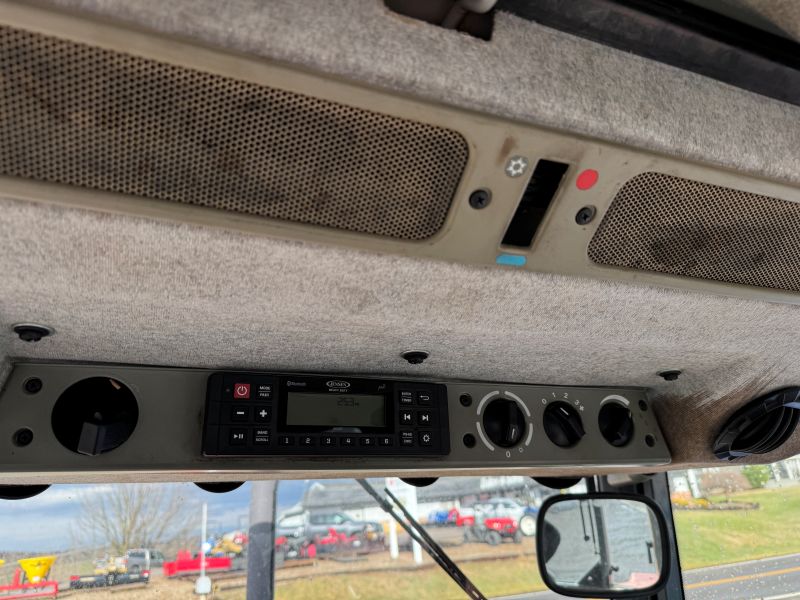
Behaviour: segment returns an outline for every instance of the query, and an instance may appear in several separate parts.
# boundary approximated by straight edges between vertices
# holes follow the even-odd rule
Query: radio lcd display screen
[[[359,427],[376,427],[381,428],[386,426],[386,418],[385,395],[312,393],[305,392],[299,393],[289,391],[287,400],[286,413],[286,426]]]

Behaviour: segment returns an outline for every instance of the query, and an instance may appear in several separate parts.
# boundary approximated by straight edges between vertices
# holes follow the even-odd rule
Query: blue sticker
[[[526,256],[507,254],[501,254],[496,257],[496,262],[498,265],[513,266],[520,267],[526,264]]]

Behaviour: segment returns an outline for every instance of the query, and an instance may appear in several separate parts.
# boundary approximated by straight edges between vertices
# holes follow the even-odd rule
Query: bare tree
[[[174,547],[186,540],[195,522],[193,511],[187,507],[178,487],[161,484],[118,484],[103,492],[82,492],[79,497],[81,513],[76,521],[72,537],[77,541],[81,540],[86,544],[101,544],[110,552],[116,555],[124,554],[127,549],[133,548]]]

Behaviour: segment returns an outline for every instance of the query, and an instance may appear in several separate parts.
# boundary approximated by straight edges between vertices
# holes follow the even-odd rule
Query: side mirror
[[[551,497],[540,508],[537,524],[537,558],[540,571],[545,584],[556,593],[574,597],[611,597],[615,598],[636,597],[652,594],[663,588],[669,575],[670,559],[666,522],[658,506],[646,497],[632,495],[598,493],[594,494],[564,495]]]

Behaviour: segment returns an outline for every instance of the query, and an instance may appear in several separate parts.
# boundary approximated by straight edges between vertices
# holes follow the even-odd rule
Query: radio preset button
[[[401,410],[399,413],[399,418],[400,424],[405,425],[409,425],[413,424],[413,415],[412,411],[408,410]]]
[[[399,392],[400,402],[401,405],[409,405],[413,404],[414,395],[412,391],[408,390],[402,390]]]
[[[244,429],[231,429],[229,433],[229,443],[232,445],[243,445],[247,443],[247,431]]]
[[[336,444],[336,438],[333,436],[322,436],[321,439],[321,445],[324,446],[335,446]]]
[[[256,407],[254,410],[255,420],[257,423],[260,422],[265,423],[270,421],[271,416],[271,412],[269,407]]]
[[[432,395],[428,392],[417,392],[417,400],[420,405],[430,405],[432,401]]]
[[[309,436],[301,436],[300,439],[300,445],[308,447],[313,446],[315,445],[315,441],[313,437]]]
[[[340,439],[340,445],[343,446],[353,446],[355,438],[351,437],[343,437],[341,438]]]
[[[235,406],[231,408],[231,415],[230,417],[232,421],[242,421],[246,422],[249,418],[249,408],[241,406]]]
[[[283,435],[278,438],[279,445],[282,446],[290,446],[294,445],[294,440],[293,436]]]
[[[360,439],[360,445],[363,446],[370,447],[375,446],[375,442],[374,438],[370,437],[363,437],[361,438]]]
[[[419,432],[419,442],[421,446],[433,446],[433,433],[428,431],[424,432]]]
[[[378,438],[378,442],[380,446],[392,446],[393,444],[393,440],[392,436],[382,436]]]

